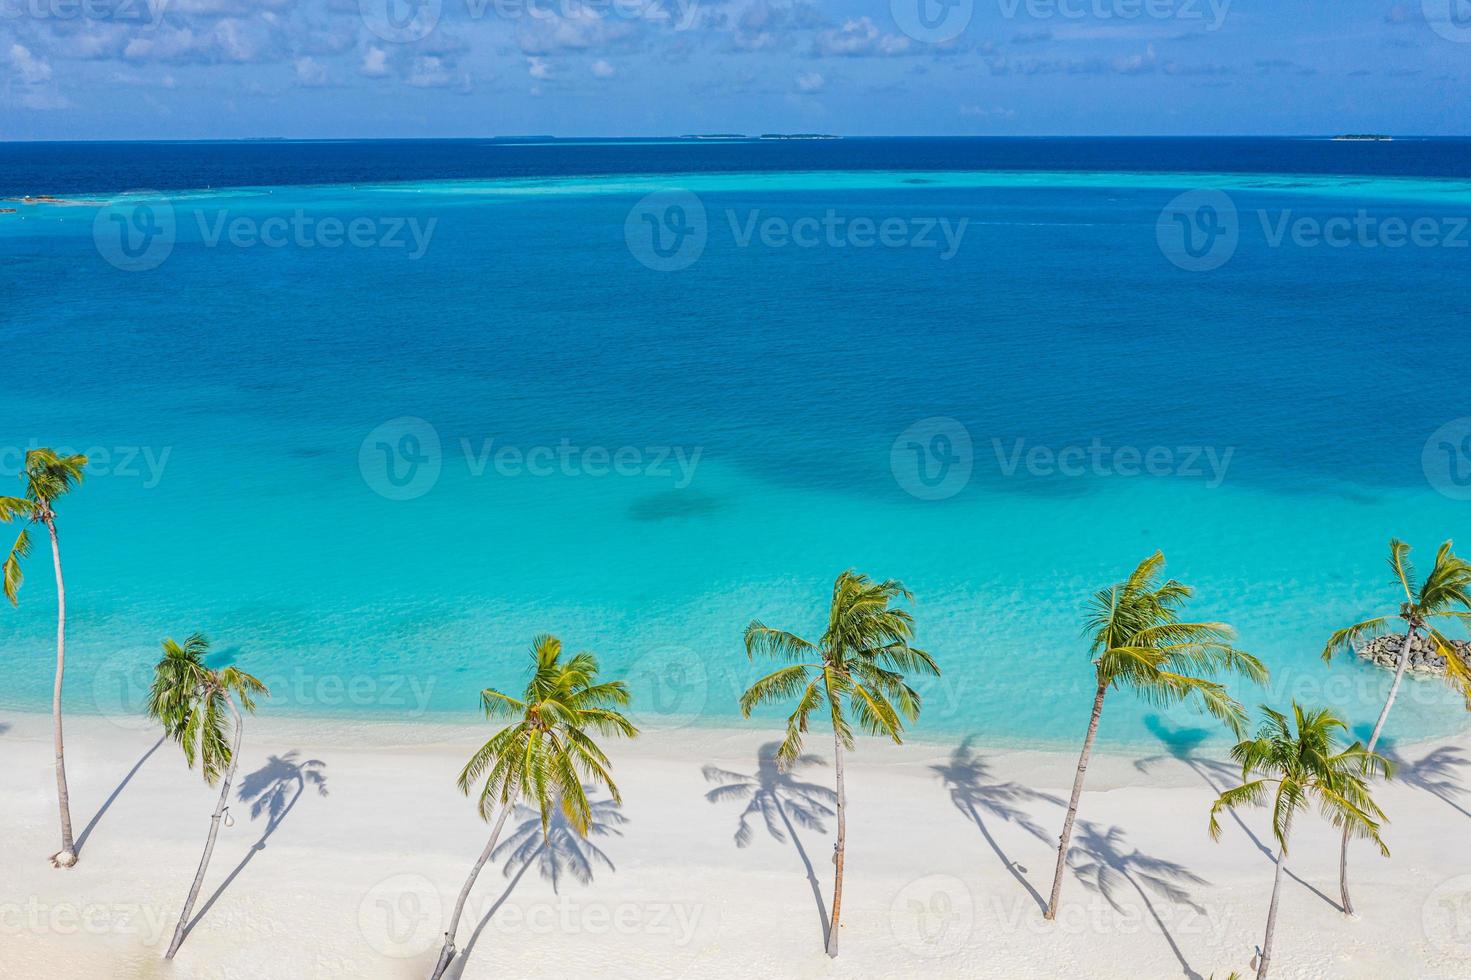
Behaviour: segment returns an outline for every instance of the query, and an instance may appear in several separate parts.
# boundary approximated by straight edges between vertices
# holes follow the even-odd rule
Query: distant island
[[[744,140],[749,138],[746,134],[738,133],[712,133],[710,134],[687,134],[681,138],[685,139],[706,140]]]
[[[1392,141],[1392,137],[1388,135],[1378,134],[1346,134],[1333,137],[1333,141],[1356,141],[1385,142]]]

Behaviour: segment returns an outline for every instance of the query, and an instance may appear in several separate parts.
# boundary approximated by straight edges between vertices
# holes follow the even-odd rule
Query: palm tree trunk
[[[1047,920],[1053,920],[1056,916],[1068,850],[1088,764],[1098,728],[1107,688],[1106,683],[1099,683],[1084,744],[1077,768],[1069,804],[1061,834],[1053,883],[1049,903],[1044,916]]]
[[[242,719],[233,699],[227,695],[225,699],[234,717],[235,732],[229,766],[225,774],[220,795],[211,819],[210,828],[205,848],[165,959],[172,959],[185,938],[191,914],[199,893],[215,845],[220,823],[227,808],[229,792],[237,766],[243,726]]]
[[[479,874],[490,858],[504,824],[513,807],[510,803],[506,803],[493,827],[490,838],[461,890],[454,908],[440,956],[429,980],[439,980],[455,955],[454,937],[469,894]]]
[[[1285,867],[1286,843],[1285,839],[1279,843],[1279,850],[1274,877],[1274,883],[1264,938],[1256,976],[1258,980],[1266,980],[1275,930],[1279,903],[1280,887]]]
[[[839,950],[838,940],[840,924],[846,833],[845,807],[846,803],[844,781],[843,747],[841,738],[835,729],[834,734],[835,750],[836,812],[836,839],[834,856],[835,870],[835,882],[826,953],[831,957],[837,957]]]
[[[57,594],[57,650],[53,697],[53,721],[55,764],[62,843],[61,850],[51,857],[55,867],[68,868],[74,866],[77,860],[69,807],[69,795],[65,770],[62,712],[62,698],[65,656],[65,593],[58,537],[54,520],[48,517],[45,521],[51,542]]]
[[[1378,717],[1367,744],[1367,750],[1373,752],[1377,744],[1406,671],[1414,637],[1414,627],[1412,626],[1407,632],[1398,657],[1395,676],[1386,701]],[[1340,857],[1340,885],[1342,909],[1345,915],[1351,916],[1355,915],[1350,896],[1347,874],[1347,854],[1350,835],[1346,826],[1341,838]]]

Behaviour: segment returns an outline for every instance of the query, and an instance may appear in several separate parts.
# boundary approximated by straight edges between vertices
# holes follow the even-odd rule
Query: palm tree
[[[1371,797],[1368,782],[1371,775],[1389,776],[1392,764],[1356,742],[1342,749],[1336,732],[1347,729],[1345,723],[1328,709],[1306,711],[1294,701],[1292,722],[1283,714],[1263,706],[1264,719],[1255,738],[1239,741],[1230,752],[1241,767],[1243,785],[1223,792],[1212,807],[1209,826],[1212,839],[1220,839],[1219,813],[1243,805],[1272,806],[1272,828],[1278,851],[1266,928],[1257,968],[1257,980],[1267,978],[1277,915],[1280,887],[1289,847],[1289,838],[1295,816],[1313,804],[1334,825],[1353,835],[1371,839],[1385,856],[1390,852],[1378,833],[1385,816]]]
[[[83,481],[87,458],[82,455],[61,456],[52,449],[38,448],[26,452],[24,463],[25,497],[0,497],[0,521],[9,523],[18,518],[25,518],[25,524],[0,568],[4,594],[15,606],[23,577],[20,561],[28,556],[31,548],[30,525],[40,523],[46,527],[51,543],[57,595],[57,650],[53,697],[53,728],[55,763],[62,842],[61,850],[50,857],[54,867],[65,868],[73,867],[77,860],[69,808],[69,796],[65,771],[64,746],[61,704],[65,661],[65,592],[56,522],[55,502]]]
[[[839,575],[834,584],[826,631],[816,643],[754,621],[745,630],[745,645],[749,659],[760,653],[789,663],[755,682],[738,700],[745,718],[760,704],[797,697],[797,704],[787,721],[787,731],[775,758],[786,770],[800,762],[811,713],[824,706],[833,730],[836,801],[835,881],[826,949],[829,956],[837,957],[846,838],[843,751],[854,749],[853,721],[866,734],[884,736],[901,745],[905,721],[915,722],[921,710],[921,696],[905,681],[905,673],[941,674],[931,655],[910,645],[914,624],[910,612],[889,606],[897,597],[912,601],[912,595],[896,580],[876,582],[850,569]]]
[[[491,857],[505,821],[520,800],[527,799],[539,812],[542,836],[547,837],[552,811],[559,809],[570,830],[585,838],[594,822],[594,810],[586,791],[604,786],[617,806],[622,800],[609,772],[609,759],[588,733],[588,728],[604,736],[635,737],[638,729],[617,709],[628,704],[630,695],[624,681],[600,682],[598,661],[592,653],[580,652],[563,662],[561,640],[546,634],[535,637],[531,649],[533,673],[520,700],[489,687],[480,693],[486,718],[512,720],[475,752],[460,774],[456,785],[465,794],[484,777],[477,808],[481,819],[488,822],[496,809],[500,808],[488,841],[459,894],[431,980],[441,977],[455,955],[454,938],[467,898],[481,870]]]
[[[205,848],[165,958],[172,959],[183,941],[215,845],[221,819],[225,815],[231,783],[236,770],[243,725],[240,709],[254,713],[256,695],[270,696],[263,682],[231,665],[217,670],[205,665],[210,643],[204,635],[195,633],[181,645],[170,638],[162,642],[164,656],[157,664],[147,703],[147,714],[161,723],[167,737],[181,745],[188,767],[193,768],[197,758],[206,784],[212,786],[223,776],[223,784],[211,820]],[[226,720],[226,711],[232,716],[233,723]]]
[[[1060,839],[1053,882],[1045,919],[1055,919],[1077,810],[1106,695],[1110,689],[1128,689],[1152,705],[1166,706],[1189,701],[1241,733],[1245,715],[1241,705],[1229,696],[1224,685],[1210,678],[1224,672],[1239,674],[1259,683],[1267,678],[1267,669],[1253,656],[1231,646],[1234,633],[1228,625],[1212,622],[1181,622],[1180,609],[1193,594],[1193,589],[1172,579],[1159,583],[1165,557],[1158,551],[1140,563],[1127,580],[1094,594],[1089,604],[1090,611],[1085,632],[1091,634],[1096,693]]]
[[[1372,731],[1366,747],[1369,752],[1375,751],[1408,665],[1415,635],[1422,631],[1435,642],[1446,663],[1446,679],[1463,693],[1471,707],[1471,671],[1458,655],[1454,646],[1433,624],[1434,620],[1458,619],[1464,621],[1471,617],[1471,589],[1471,564],[1452,553],[1452,542],[1448,540],[1441,545],[1430,572],[1415,590],[1410,585],[1416,574],[1409,560],[1410,546],[1396,538],[1390,541],[1389,563],[1396,583],[1405,597],[1398,614],[1374,618],[1339,630],[1330,636],[1323,653],[1324,662],[1330,662],[1335,653],[1352,651],[1360,644],[1387,632],[1397,618],[1405,623],[1405,633],[1389,693]],[[1343,912],[1347,915],[1354,915],[1347,879],[1347,859],[1349,836],[1346,830],[1340,842],[1340,886]]]

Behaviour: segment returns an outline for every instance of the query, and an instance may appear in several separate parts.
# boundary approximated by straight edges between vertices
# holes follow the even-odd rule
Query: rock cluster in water
[[[1413,639],[1407,670],[1414,672],[1443,675],[1446,671],[1446,660],[1432,639],[1417,634]],[[1376,638],[1360,648],[1359,655],[1379,666],[1392,670],[1396,669],[1405,635],[1391,633]],[[1461,661],[1471,668],[1471,641],[1450,641]]]

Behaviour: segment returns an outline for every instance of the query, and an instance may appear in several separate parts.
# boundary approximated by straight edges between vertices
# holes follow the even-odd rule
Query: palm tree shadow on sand
[[[983,813],[1014,824],[1039,840],[1047,843],[1048,835],[1020,805],[1025,803],[1044,802],[1062,806],[1063,800],[1012,782],[997,782],[992,777],[989,764],[974,752],[975,736],[968,736],[952,752],[947,762],[929,767],[944,783],[957,810],[977,826],[986,842],[1010,874],[1031,896],[1041,910],[1046,911],[1046,901],[1025,876],[1027,869],[1006,854],[992,834]]]
[[[77,838],[75,844],[75,853],[80,854],[100,820],[147,761],[164,743],[166,737],[160,736],[156,742],[141,756],[103,803]],[[4,732],[4,726],[0,726],[0,732]]]
[[[1115,826],[1104,829],[1095,823],[1079,821],[1080,830],[1069,856],[1069,865],[1084,885],[1097,892],[1117,911],[1125,912],[1119,893],[1127,887],[1137,894],[1169,945],[1186,976],[1194,980],[1201,980],[1201,975],[1190,966],[1151,898],[1151,894],[1176,906],[1184,905],[1200,916],[1207,910],[1193,901],[1185,886],[1202,886],[1210,883],[1183,866],[1166,860],[1149,856],[1127,845],[1123,829]]]
[[[1240,769],[1229,763],[1202,755],[1197,751],[1212,733],[1210,729],[1196,728],[1172,727],[1159,716],[1151,714],[1144,719],[1146,728],[1159,739],[1166,749],[1166,755],[1137,759],[1134,764],[1136,769],[1147,773],[1152,765],[1164,760],[1175,760],[1185,765],[1197,774],[1216,795],[1242,782]],[[1269,863],[1276,864],[1276,851],[1251,830],[1234,808],[1227,812],[1235,824]],[[1289,867],[1284,870],[1284,874],[1340,913],[1343,906],[1328,895],[1302,878]]]
[[[282,756],[270,756],[263,767],[245,776],[237,792],[239,801],[249,803],[252,821],[265,815],[266,822],[261,835],[244,857],[217,888],[188,924],[185,931],[186,938],[257,854],[265,848],[269,839],[286,819],[309,788],[315,789],[318,796],[328,796],[324,762],[316,759],[299,760],[299,752],[291,751]]]
[[[586,838],[578,834],[558,807],[554,808],[544,836],[539,811],[535,808],[518,804],[513,817],[518,823],[507,838],[492,851],[492,860],[504,859],[503,876],[509,880],[505,889],[481,918],[464,948],[451,963],[443,976],[448,980],[458,979],[487,926],[516,888],[529,869],[535,867],[542,878],[552,884],[554,893],[560,893],[560,887],[568,877],[583,885],[591,885],[597,866],[616,873],[616,867],[607,854],[591,840],[595,837],[622,836],[621,826],[630,822],[613,799],[606,798],[590,802],[592,818]],[[595,787],[583,787],[590,793]]]
[[[820,833],[826,833],[825,819],[835,816],[836,792],[828,787],[798,779],[796,774],[801,769],[826,765],[821,757],[809,754],[800,756],[784,772],[778,762],[777,755],[780,743],[774,741],[762,745],[758,751],[756,773],[750,774],[738,773],[711,765],[704,766],[702,770],[706,782],[718,784],[704,795],[713,804],[745,800],[747,805],[740,815],[734,841],[738,848],[748,848],[754,837],[755,821],[759,820],[773,839],[780,843],[791,841],[804,867],[818,912],[825,946],[828,939],[829,919],[814,867],[797,833],[797,826]]]
[[[1471,811],[1453,798],[1465,792],[1460,777],[1460,771],[1471,765],[1471,758],[1467,758],[1462,749],[1453,745],[1443,745],[1432,750],[1417,760],[1411,760],[1401,754],[1395,740],[1382,737],[1375,749],[1395,766],[1392,780],[1431,794],[1464,816],[1471,818]],[[1371,730],[1368,725],[1356,728],[1354,734],[1361,741],[1367,742]]]

